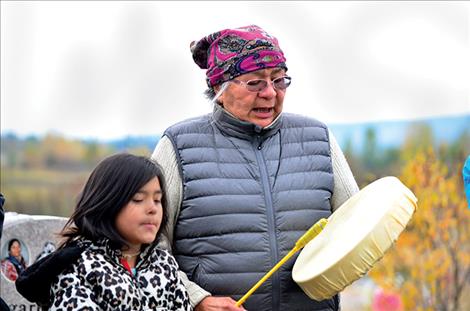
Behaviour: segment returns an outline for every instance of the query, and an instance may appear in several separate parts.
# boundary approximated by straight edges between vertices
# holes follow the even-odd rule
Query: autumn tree
[[[42,148],[44,153],[46,166],[50,168],[58,168],[63,169],[67,168],[69,169],[78,166],[81,162],[85,155],[86,151],[84,144],[77,140],[70,140],[60,135],[49,133],[43,138],[42,143]]]
[[[418,207],[409,224],[398,240],[395,247],[387,253],[381,261],[371,270],[369,275],[383,288],[400,293],[403,300],[405,310],[437,310],[446,311],[469,310],[468,299],[470,287],[470,212],[464,197],[461,172],[463,161],[452,170],[437,157],[432,148],[422,148],[412,155],[405,152],[407,161],[402,170],[400,178],[404,184],[410,188],[418,198]]]

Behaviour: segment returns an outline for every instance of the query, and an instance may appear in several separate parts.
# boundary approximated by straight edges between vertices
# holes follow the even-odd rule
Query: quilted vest
[[[296,115],[284,113],[268,128],[263,129],[256,125],[238,120],[217,106],[212,114],[179,123],[169,128],[164,134],[173,142],[183,183],[183,199],[174,235],[174,254],[181,268],[191,280],[216,296],[230,296],[236,300],[242,296],[268,271],[293,248],[298,238],[318,220],[331,214],[330,201],[333,189],[333,179],[328,132],[325,125],[315,120]],[[296,258],[292,258],[285,264],[255,292],[243,305],[247,310],[260,311],[267,310],[338,310],[338,297],[319,302],[309,299],[292,279],[291,271]]]

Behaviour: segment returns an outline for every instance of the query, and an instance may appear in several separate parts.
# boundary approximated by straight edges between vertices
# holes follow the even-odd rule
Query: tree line
[[[402,303],[401,310],[445,310],[454,311],[470,309],[470,296],[464,294],[470,292],[470,213],[464,194],[462,175],[462,167],[465,160],[470,154],[470,134],[467,128],[455,141],[436,143],[432,129],[424,124],[413,124],[408,130],[406,137],[400,146],[395,148],[384,148],[380,146],[380,138],[372,127],[365,132],[364,145],[359,150],[351,139],[341,146],[360,188],[379,178],[390,175],[396,176],[415,193],[418,199],[418,208],[410,223],[398,240],[396,246],[370,271],[369,276],[386,291],[396,294]],[[99,161],[110,154],[122,151],[149,156],[154,148],[144,143],[125,148],[108,143],[67,139],[58,134],[48,134],[42,138],[32,137],[22,139],[13,135],[1,136],[1,191],[7,198],[6,210],[20,213],[71,216],[75,200],[89,174]]]

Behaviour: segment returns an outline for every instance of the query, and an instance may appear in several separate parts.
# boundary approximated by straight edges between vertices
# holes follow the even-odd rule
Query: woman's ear
[[[217,101],[223,108],[223,102],[224,92],[221,93],[223,94],[221,94],[217,97]],[[215,94],[219,94],[218,93],[222,87],[223,83],[222,85],[217,85],[213,87],[214,89]]]

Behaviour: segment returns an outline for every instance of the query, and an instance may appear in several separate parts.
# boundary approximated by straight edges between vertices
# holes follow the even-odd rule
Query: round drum
[[[328,223],[321,233],[306,245],[296,260],[292,272],[293,279],[310,298],[318,301],[329,298],[341,291],[347,286],[367,273],[374,264],[380,259],[396,240],[411,218],[417,206],[417,199],[412,192],[395,177],[384,177],[368,185],[349,199],[334,212],[328,219]]]

